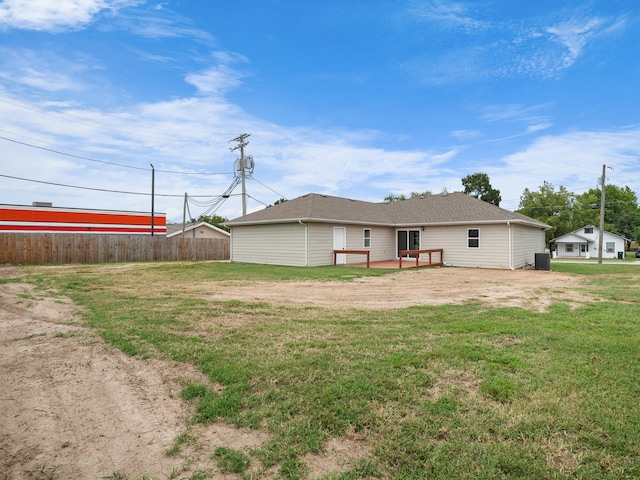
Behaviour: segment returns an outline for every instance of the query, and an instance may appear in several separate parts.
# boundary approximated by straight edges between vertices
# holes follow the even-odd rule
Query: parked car
[[[636,250],[635,254],[636,258],[640,258],[640,246],[636,248]]]

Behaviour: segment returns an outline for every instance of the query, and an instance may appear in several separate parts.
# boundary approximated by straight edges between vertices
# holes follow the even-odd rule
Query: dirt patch
[[[244,451],[262,446],[268,439],[266,432],[241,430],[220,424],[189,426],[190,409],[180,398],[180,391],[187,383],[208,381],[195,368],[175,362],[132,358],[109,346],[92,330],[82,326],[76,307],[67,298],[43,296],[26,283],[4,283],[0,284],[0,471],[2,480],[38,478],[82,479],[103,477],[136,479],[145,476],[153,478],[188,478],[191,472],[206,470],[212,479],[235,477],[220,473],[210,456],[218,445]],[[380,277],[369,277],[348,282],[213,282],[196,286],[199,291],[208,291],[204,298],[286,304],[378,309],[475,301],[492,306],[510,306],[543,310],[558,298],[575,297],[578,277],[546,271],[493,271],[469,269],[440,268],[401,272]],[[353,436],[330,440],[324,454],[304,457],[313,476],[339,471],[370,455],[369,448]],[[193,437],[175,457],[166,454],[180,434]],[[14,267],[0,266],[0,279],[10,279],[20,273]],[[458,384],[465,385],[470,379],[462,378]],[[271,471],[259,478],[272,478]],[[505,337],[504,343],[515,341]]]
[[[204,297],[211,300],[237,300],[251,302],[264,302],[283,305],[287,304],[375,309],[389,309],[420,305],[460,304],[474,301],[484,303],[489,306],[518,307],[540,311],[546,310],[550,304],[565,296],[574,299],[576,305],[590,300],[576,298],[575,289],[579,282],[576,276],[548,271],[532,270],[499,270],[452,268],[429,268],[412,270],[376,277],[364,277],[348,282],[248,282],[244,281],[217,283],[204,286],[213,293]]]
[[[197,449],[187,445],[177,456],[168,456],[165,452],[172,447],[177,437],[185,432],[191,413],[180,397],[180,390],[189,382],[207,382],[205,378],[191,366],[175,362],[132,358],[107,345],[91,330],[80,326],[74,306],[66,299],[39,296],[30,286],[20,283],[0,284],[0,478],[9,480],[39,478],[74,479],[102,478],[106,477],[136,479],[146,475],[152,478],[168,478],[172,474],[187,479],[189,471],[206,470],[212,472],[211,478],[226,478],[215,472],[215,465],[210,456],[217,446],[232,446],[237,449],[257,448],[268,438],[264,433],[243,431],[224,425],[215,425],[189,433],[196,436]]]

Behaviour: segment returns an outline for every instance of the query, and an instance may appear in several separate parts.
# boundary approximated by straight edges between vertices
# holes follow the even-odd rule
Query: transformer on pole
[[[233,142],[237,142],[236,146],[230,149],[231,151],[240,150],[240,158],[236,159],[234,169],[234,175],[240,174],[242,187],[242,212],[243,216],[246,215],[246,191],[245,180],[248,171],[249,176],[253,173],[254,165],[254,161],[252,156],[245,156],[244,148],[248,145],[249,142],[245,140],[251,135],[245,133],[231,140]]]

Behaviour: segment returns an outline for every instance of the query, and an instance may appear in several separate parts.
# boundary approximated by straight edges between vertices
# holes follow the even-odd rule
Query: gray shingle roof
[[[169,235],[177,232],[181,232],[183,227],[183,223],[167,223],[166,226],[166,234]],[[195,223],[189,222],[185,224],[185,231],[187,231],[194,226],[195,226]]]
[[[226,222],[227,226],[234,226],[267,223],[282,223],[303,221],[334,222],[395,226],[495,222],[502,223],[509,222],[522,223],[544,228],[549,226],[524,215],[506,210],[462,193],[458,192],[449,194],[441,194],[416,197],[401,201],[385,203],[375,203],[311,193]]]
[[[206,222],[201,222],[197,223],[193,222],[189,222],[185,224],[185,232],[188,232],[194,229],[199,227],[203,227],[207,228],[229,235],[226,231],[217,227]],[[182,233],[183,225],[182,223],[167,223],[166,228],[166,233],[168,237],[178,233]]]

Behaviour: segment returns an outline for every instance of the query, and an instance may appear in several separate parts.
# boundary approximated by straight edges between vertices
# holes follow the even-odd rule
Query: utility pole
[[[182,237],[183,241],[185,237],[186,221],[186,217],[187,201],[188,200],[187,196],[187,192],[185,192],[183,208],[183,222]]]
[[[246,172],[247,169],[251,171],[253,170],[253,158],[250,156],[245,158],[244,148],[249,144],[246,140],[250,135],[245,133],[230,141],[239,143],[234,147],[230,149],[231,151],[240,150],[240,158],[236,160],[236,166],[235,170],[241,172],[242,198],[242,212],[243,216],[246,215],[246,188],[245,184]]]
[[[600,212],[599,235],[598,263],[598,264],[602,264],[603,252],[603,241],[604,225],[605,203],[605,185],[606,169],[606,165],[603,165],[602,170],[602,174],[600,182],[601,184],[601,191]]]
[[[154,209],[155,187],[155,170],[154,166],[150,162],[150,165],[152,169],[152,183],[151,204],[151,235],[153,238],[154,234],[154,226],[155,220],[154,218],[155,214]]]

